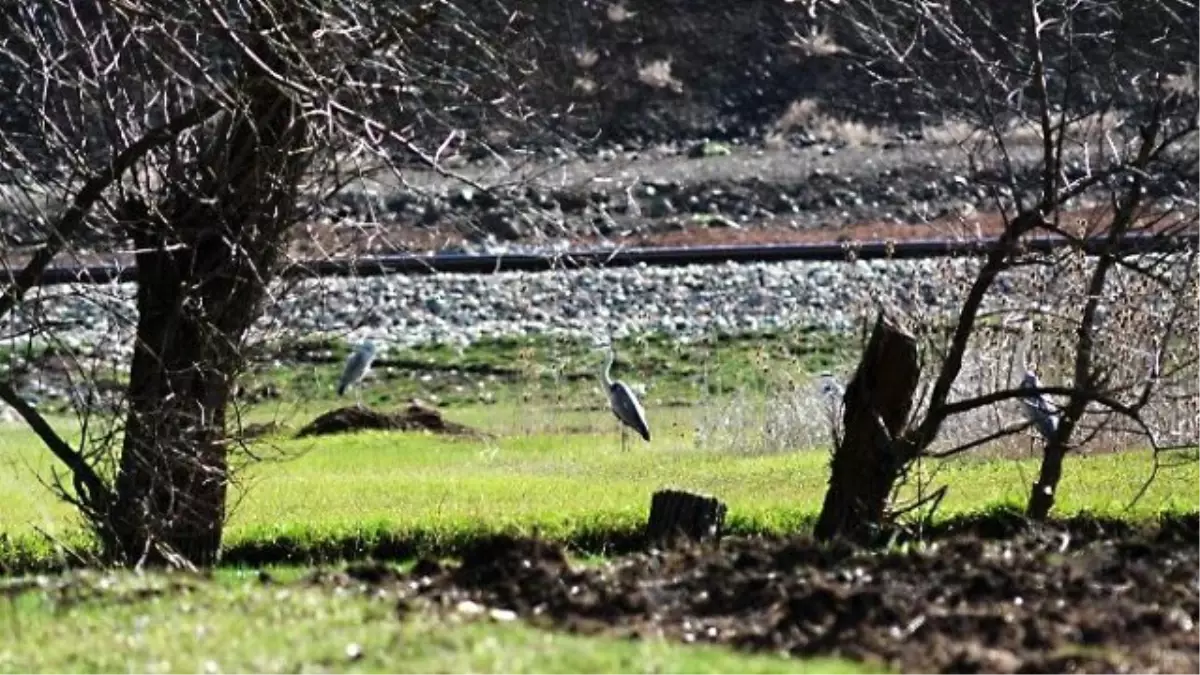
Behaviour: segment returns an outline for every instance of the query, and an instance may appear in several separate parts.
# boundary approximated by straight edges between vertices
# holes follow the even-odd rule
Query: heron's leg
[[[623,452],[627,451],[627,431],[625,425],[621,423],[620,427],[621,435],[621,446]]]
[[[363,408],[361,386],[355,386],[356,404],[358,408]]]

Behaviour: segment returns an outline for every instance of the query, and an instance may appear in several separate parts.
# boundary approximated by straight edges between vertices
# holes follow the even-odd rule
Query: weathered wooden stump
[[[653,494],[646,532],[647,539],[653,542],[666,541],[676,537],[683,537],[694,540],[717,539],[721,536],[727,509],[726,505],[717,498],[675,490],[660,490]]]
[[[904,432],[908,416],[914,404],[920,373],[920,363],[917,339],[898,319],[880,312],[855,373],[845,393],[843,419],[844,434],[833,455],[828,489],[814,532],[817,539],[828,540],[838,536],[854,538],[863,535],[868,527],[882,522],[888,499],[902,467],[910,458],[895,440]]]

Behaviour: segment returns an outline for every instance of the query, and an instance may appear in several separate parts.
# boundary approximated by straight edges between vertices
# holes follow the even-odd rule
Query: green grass
[[[752,456],[694,448],[687,427],[664,430],[650,446],[637,441],[630,452],[621,452],[616,434],[541,435],[485,441],[454,440],[413,433],[366,433],[313,439],[272,441],[272,453],[287,459],[256,465],[243,473],[224,542],[236,560],[360,557],[370,553],[398,555],[452,550],[484,532],[532,533],[589,547],[615,535],[636,533],[647,515],[650,493],[665,486],[711,493],[730,504],[729,526],[736,533],[787,533],[806,529],[819,509],[826,488],[828,455],[823,449]],[[1153,468],[1148,451],[1068,458],[1056,513],[1083,512],[1139,518],[1197,509],[1198,463],[1190,462],[1161,473],[1138,502],[1125,512]],[[84,545],[69,507],[57,502],[36,480],[53,466],[49,457],[24,431],[0,431],[0,530],[24,556],[52,555],[38,529],[75,546]],[[1001,505],[1022,505],[1037,467],[1036,460],[975,460],[968,458],[942,463],[934,481],[950,488],[938,515],[950,516]]]
[[[0,599],[0,672],[466,672],[511,673],[561,672],[782,673],[807,672],[871,672],[877,669],[837,659],[796,660],[734,652],[723,648],[680,645],[663,641],[570,636],[538,630],[521,624],[416,613],[398,621],[395,600],[296,584],[285,586],[203,581],[193,577],[121,574],[68,584],[66,592],[30,591]]]
[[[464,360],[442,347],[427,348],[379,366],[380,378],[368,385],[366,400],[377,407],[392,408],[411,395],[439,399],[450,418],[497,434],[491,440],[458,440],[413,433],[369,433],[299,440],[284,432],[254,447],[273,459],[244,470],[232,496],[224,565],[208,580],[184,576],[84,575],[88,598],[44,590],[0,594],[0,671],[111,671],[634,672],[852,672],[876,668],[837,660],[789,660],[693,646],[545,633],[520,623],[468,622],[421,612],[398,621],[394,601],[292,583],[316,563],[369,556],[402,559],[421,553],[448,555],[482,535],[501,532],[536,534],[573,544],[585,558],[640,532],[653,490],[673,487],[714,494],[728,503],[731,532],[781,534],[807,530],[820,508],[828,475],[828,454],[823,448],[756,454],[739,451],[740,428],[716,446],[697,444],[696,428],[713,409],[674,404],[730,395],[767,397],[837,362],[838,349],[804,335],[747,341],[727,340],[680,347],[648,341],[624,345],[617,376],[655,384],[646,397],[655,436],[650,446],[636,440],[624,454],[594,375],[602,355],[577,344],[542,340],[485,342]],[[73,513],[42,485],[57,465],[23,425],[0,425],[0,568],[43,569],[91,546]],[[1069,457],[1056,511],[1059,516],[1083,512],[1136,519],[1198,509],[1199,464],[1192,455],[1156,479],[1135,506],[1129,506],[1153,468],[1149,452]],[[933,484],[950,486],[938,517],[950,517],[1025,502],[1037,460],[987,460],[969,456],[924,466],[938,469]],[[247,421],[281,421],[293,430],[324,410],[347,403],[329,397],[343,351],[328,362],[253,372],[247,383],[272,384],[282,396],[249,409]],[[51,417],[56,428],[75,443],[80,428],[68,418]],[[287,587],[251,582],[261,567]],[[529,364],[565,362],[552,372]]]
[[[596,402],[592,393],[604,360],[604,351],[584,341],[562,337],[537,336],[518,338],[485,338],[462,349],[439,343],[390,352],[379,359],[363,394],[365,402],[375,406],[395,405],[417,395],[447,408],[474,404],[515,403],[573,408]],[[732,336],[714,336],[692,343],[682,343],[657,334],[618,340],[614,375],[634,383],[651,383],[645,402],[655,405],[686,403],[743,390],[766,391],[788,382],[801,381],[846,362],[854,344],[848,337],[821,331],[796,329],[791,331]],[[243,385],[252,391],[273,386],[283,402],[329,401],[349,346],[337,341],[327,340],[288,348],[302,363],[283,367],[261,363],[244,376]]]

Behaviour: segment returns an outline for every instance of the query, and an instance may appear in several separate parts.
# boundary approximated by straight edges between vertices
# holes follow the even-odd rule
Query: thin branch
[[[121,176],[152,150],[171,141],[180,133],[207,120],[221,109],[214,100],[206,100],[168,123],[151,130],[115,156],[110,165],[87,181],[75,196],[70,205],[50,229],[53,237],[34,254],[22,270],[15,275],[0,296],[0,317],[7,315],[23,298],[27,291],[39,284],[43,272],[63,248],[83,231],[87,215],[106,190],[119,180]]]
[[[38,436],[50,451],[71,470],[73,474],[86,488],[88,493],[85,499],[92,508],[98,507],[111,501],[111,494],[109,488],[79,452],[74,449],[56,433],[43,416],[19,396],[7,381],[0,381],[0,398],[15,410]]]
[[[1032,422],[1028,421],[1007,426],[984,437],[962,444],[950,449],[931,453],[924,453],[924,456],[939,459],[947,458],[967,451],[986,444],[1021,432],[1032,426]]]

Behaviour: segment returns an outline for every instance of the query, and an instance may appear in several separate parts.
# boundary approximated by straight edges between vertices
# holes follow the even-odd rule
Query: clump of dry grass
[[[813,99],[798,99],[790,104],[788,108],[774,123],[771,135],[776,137],[795,132],[805,132],[820,142],[833,143],[837,142],[856,147],[881,145],[887,139],[886,130],[869,126],[861,122],[834,118],[821,110],[818,102]],[[768,139],[769,144],[775,139]]]
[[[609,21],[613,23],[622,23],[633,18],[636,14],[632,12],[622,3],[612,3],[606,9],[606,16]]]
[[[578,77],[573,80],[572,86],[575,91],[588,96],[595,94],[598,88],[596,81],[590,78],[584,77]]]
[[[789,45],[795,47],[807,56],[814,57],[824,57],[836,55],[845,51],[835,40],[830,32],[826,29],[812,26],[806,34],[798,31],[794,34],[794,39],[790,41]]]
[[[831,447],[831,417],[837,407],[821,393],[818,379],[813,378],[804,383],[785,390],[764,392],[741,389],[725,400],[700,405],[698,412],[694,443],[699,449],[723,451],[736,454],[759,455]]]
[[[576,64],[579,68],[586,70],[595,66],[599,61],[600,55],[596,50],[589,48],[583,47],[573,51]]]
[[[986,124],[954,116],[945,116],[938,122],[924,125],[921,130],[924,140],[938,145],[979,147],[994,144],[998,135],[1007,146],[1041,145],[1043,131],[1039,121],[1028,117],[1015,117],[1004,122],[996,121],[996,129],[990,129]],[[1073,121],[1066,134],[1066,140],[1072,144],[1087,144],[1108,143],[1125,124],[1124,115],[1104,110]]]

